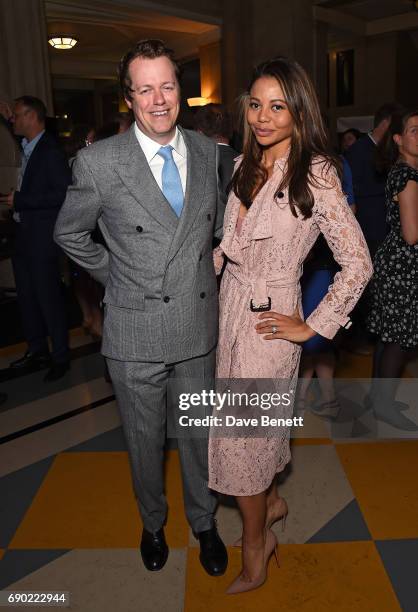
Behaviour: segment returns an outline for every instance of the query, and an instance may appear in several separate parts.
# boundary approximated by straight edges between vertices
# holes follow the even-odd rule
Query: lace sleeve
[[[213,250],[213,261],[216,275],[220,274],[222,270],[224,262],[224,254],[221,248],[219,246],[214,249]]]
[[[372,274],[373,270],[368,248],[359,225],[352,212],[342,191],[340,182],[335,170],[331,169],[320,179],[321,183],[316,187],[312,188],[315,199],[313,214],[314,221],[324,236],[333,253],[335,260],[342,268],[336,275],[327,293],[317,307],[307,319],[306,323],[319,334],[330,339],[334,337],[340,326],[348,326],[350,320],[348,316],[358,301]]]

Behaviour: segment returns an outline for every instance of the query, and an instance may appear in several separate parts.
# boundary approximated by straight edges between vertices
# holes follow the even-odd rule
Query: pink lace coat
[[[297,377],[301,350],[300,345],[282,339],[267,341],[254,330],[259,314],[249,309],[251,298],[256,303],[264,303],[271,296],[271,310],[290,316],[297,310],[302,317],[300,282],[303,263],[321,231],[324,235],[341,269],[335,276],[327,294],[306,321],[311,328],[327,338],[333,338],[340,326],[347,326],[351,312],[372,275],[372,264],[362,232],[342,192],[340,182],[334,170],[325,171],[325,164],[320,161],[312,165],[314,176],[319,179],[320,185],[311,187],[315,200],[312,217],[293,216],[288,203],[288,192],[284,189],[280,198],[273,197],[282,176],[286,158],[276,162],[273,174],[258,194],[243,221],[240,232],[236,232],[240,203],[234,193],[230,195],[225,214],[223,240],[214,253],[215,268],[219,273],[226,255],[227,261],[220,288],[220,326],[217,356],[217,379],[255,378],[288,379],[295,381]],[[289,430],[282,427],[280,435],[268,438],[217,438],[212,435],[209,441],[209,487],[229,495],[253,495],[268,488],[276,472],[281,471],[290,459]],[[291,405],[284,417],[292,416]]]

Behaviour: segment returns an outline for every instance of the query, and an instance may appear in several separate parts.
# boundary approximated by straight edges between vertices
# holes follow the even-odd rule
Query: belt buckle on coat
[[[262,303],[254,306],[253,299],[250,300],[250,310],[253,312],[263,312],[270,311],[271,309],[271,297],[268,297],[268,302],[266,303]]]

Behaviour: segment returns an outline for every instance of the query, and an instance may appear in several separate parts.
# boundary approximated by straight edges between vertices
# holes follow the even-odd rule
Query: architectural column
[[[222,58],[224,97],[227,104],[232,104],[239,93],[243,92],[250,78],[253,67],[260,62],[278,55],[284,55],[296,59],[314,78],[314,26],[312,0],[283,0],[279,2],[272,0],[228,0],[224,5],[222,41]]]
[[[24,95],[33,95],[43,100],[47,107],[49,115],[53,113],[51,86],[47,44],[47,33],[44,4],[44,0],[0,0],[0,99],[5,99],[10,102],[15,98]]]
[[[223,3],[222,46],[221,50],[222,66],[223,102],[230,107],[233,106],[238,95],[244,91],[251,73],[253,62],[253,27],[252,22],[253,0],[228,0]]]
[[[201,96],[211,100],[212,103],[221,103],[222,99],[221,84],[221,50],[220,41],[215,42],[199,47],[200,70],[201,92]]]
[[[329,68],[328,45],[328,25],[321,22],[315,22],[314,39],[314,65],[313,67],[314,81],[322,111],[325,110],[329,104],[328,98],[329,92]]]

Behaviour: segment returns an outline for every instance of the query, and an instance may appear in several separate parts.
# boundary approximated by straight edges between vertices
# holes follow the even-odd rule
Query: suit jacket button
[[[207,214],[207,220],[210,221],[211,219],[211,214],[209,214],[211,213]]]
[[[143,230],[142,226],[138,226],[140,225],[136,226],[136,231],[139,233],[141,233]]]
[[[277,198],[282,199],[284,197],[284,193],[281,191],[279,191],[276,195]]]
[[[206,297],[206,293],[205,292],[201,292],[200,294],[200,298],[202,298],[202,299]]]
[[[168,296],[164,296],[163,300],[166,304],[167,303],[170,301],[170,297]]]

